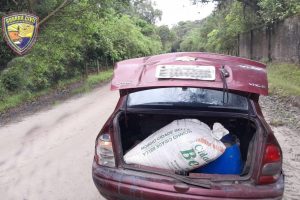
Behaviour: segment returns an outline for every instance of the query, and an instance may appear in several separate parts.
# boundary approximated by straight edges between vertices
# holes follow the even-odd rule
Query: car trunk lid
[[[133,91],[151,88],[168,87],[197,87],[202,88],[227,89],[233,92],[239,92],[256,94],[261,95],[268,95],[268,86],[266,68],[264,64],[246,59],[237,57],[206,53],[171,53],[147,57],[139,58],[122,61],[117,63],[115,67],[114,74],[111,86],[111,90],[119,90],[125,94]],[[224,72],[222,76],[222,71],[228,73],[224,78]]]

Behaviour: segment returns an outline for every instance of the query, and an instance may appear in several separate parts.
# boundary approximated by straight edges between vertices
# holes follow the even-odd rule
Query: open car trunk
[[[140,110],[138,111],[127,111],[126,113],[123,111],[117,115],[116,125],[118,126],[117,131],[121,140],[121,145],[122,149],[121,154],[121,158],[136,145],[158,130],[175,120],[184,119],[197,119],[207,124],[211,129],[215,122],[221,123],[229,132],[229,133],[234,135],[238,138],[241,155],[242,165],[242,172],[238,175],[222,175],[222,177],[236,180],[248,180],[251,175],[251,171],[255,158],[254,158],[257,145],[258,137],[261,133],[261,129],[257,128],[257,123],[249,115],[245,114],[229,113],[223,116],[218,114],[211,114],[207,113],[203,114],[198,114],[201,112],[187,112],[187,111],[179,113],[165,111],[167,113],[151,111],[151,113]],[[203,178],[216,176],[216,174],[184,173],[184,176],[192,178]],[[130,165],[130,167],[135,167],[141,169],[149,169],[149,167],[138,165]],[[168,171],[169,173],[178,174],[176,171]],[[123,165],[128,166],[123,159]],[[149,170],[157,171],[155,168]],[[170,149],[170,154],[172,154],[172,149]],[[219,174],[218,178],[220,178]]]

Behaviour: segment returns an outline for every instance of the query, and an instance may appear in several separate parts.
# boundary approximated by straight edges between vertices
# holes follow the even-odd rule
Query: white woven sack
[[[226,147],[219,139],[229,132],[221,124],[217,123],[213,124],[216,130],[211,130],[207,124],[195,119],[183,119],[181,120],[176,120],[157,131],[148,137],[124,155],[124,159],[127,164],[135,164],[172,170],[182,170],[189,171],[206,164],[214,160],[224,153]]]

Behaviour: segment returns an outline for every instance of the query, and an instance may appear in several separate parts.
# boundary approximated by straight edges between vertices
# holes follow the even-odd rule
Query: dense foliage
[[[2,70],[0,78],[0,96],[11,94],[22,90],[35,91],[54,86],[63,80],[82,75],[86,75],[87,71],[91,71],[96,70],[97,64],[101,66],[110,66],[115,62],[124,59],[162,53],[162,45],[161,40],[154,22],[161,17],[161,12],[153,8],[151,2],[146,0],[125,1],[121,0],[52,0],[38,1],[34,0],[24,1],[19,1],[15,0],[1,5],[0,11],[2,15],[11,11],[26,11],[33,10],[42,20],[38,41],[28,55],[21,57],[16,57],[1,38],[0,55],[0,69]],[[57,9],[57,8],[61,8],[52,15],[50,14]]]
[[[196,24],[189,28],[189,30],[183,34],[177,34],[179,39],[174,42],[173,46],[176,46],[177,51],[204,51],[217,52],[229,54],[236,54],[238,50],[237,48],[238,36],[240,33],[245,32],[260,26],[271,26],[273,24],[290,16],[300,13],[300,0],[191,0],[194,4],[201,3],[206,3],[212,1],[216,3],[216,7],[213,13],[205,19],[201,21],[200,26]],[[172,29],[176,32],[177,27]],[[184,26],[180,28],[184,31]]]
[[[180,49],[184,51],[201,51],[220,52],[230,54],[235,54],[237,45],[237,35],[242,32],[254,26],[259,20],[254,12],[250,8],[244,7],[241,2],[235,1],[231,1],[223,4],[223,8],[217,8],[214,13],[202,21],[202,26],[194,28],[189,32],[185,36],[183,41],[180,45]]]

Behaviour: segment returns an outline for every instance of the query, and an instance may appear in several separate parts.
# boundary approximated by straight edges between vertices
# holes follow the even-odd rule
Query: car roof
[[[224,67],[230,75],[226,80],[227,86],[230,91],[233,91],[266,95],[268,94],[268,86],[266,65],[255,61],[243,58],[219,54],[196,52],[181,52],[179,53],[173,53],[157,55],[148,57],[144,57],[126,60],[119,62],[115,65],[114,73],[111,85],[111,90],[124,90],[141,89],[165,87],[194,87],[205,88],[224,89],[224,84],[220,70]],[[183,66],[196,66],[200,67],[211,66],[215,67],[215,80],[203,80],[181,79],[168,78],[166,79],[157,78],[156,73],[158,66],[169,66],[173,67],[178,65]]]

